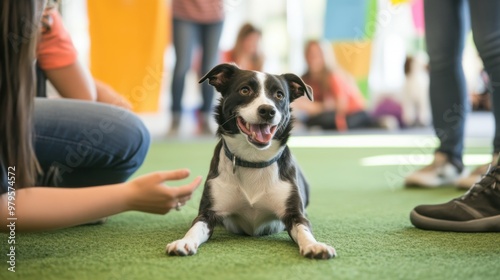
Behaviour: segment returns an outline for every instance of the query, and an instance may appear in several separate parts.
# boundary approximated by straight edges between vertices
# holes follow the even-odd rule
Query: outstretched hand
[[[190,199],[193,192],[200,184],[202,179],[201,176],[196,177],[191,183],[178,187],[169,187],[164,184],[165,181],[178,180],[183,179],[188,177],[190,173],[188,169],[178,169],[180,170],[153,172],[139,177],[126,183],[128,206],[129,210],[134,210],[151,213],[162,214],[168,213],[171,209],[176,207],[178,204],[183,205]]]

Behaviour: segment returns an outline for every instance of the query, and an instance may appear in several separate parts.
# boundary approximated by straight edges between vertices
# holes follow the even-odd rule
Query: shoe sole
[[[416,188],[433,189],[447,187],[451,187],[455,186],[454,181],[450,180],[439,182],[440,183],[431,184],[428,182],[424,182],[417,179],[406,179],[404,182],[404,186],[407,188]]]
[[[469,172],[467,170],[463,170],[462,173],[457,176],[457,178],[453,179],[442,180],[441,182],[436,182],[433,184],[431,184],[427,181],[423,181],[418,177],[414,178],[408,177],[404,180],[404,187],[407,188],[414,188],[431,189],[447,187],[455,187],[459,189],[469,189],[472,185],[468,187],[460,186],[457,182],[461,180],[463,178],[469,176]]]
[[[418,214],[414,209],[410,214],[410,220],[413,225],[418,228],[426,230],[442,231],[461,232],[500,232],[500,215],[496,216],[468,221],[450,221],[431,218]]]
[[[455,187],[459,190],[464,191],[469,190],[472,186],[473,185],[468,186],[459,184],[456,184]]]
[[[435,185],[437,184],[427,184],[420,182],[410,181],[406,182],[405,180],[404,185],[404,187],[410,189],[432,189],[445,188],[454,187],[454,185],[453,183],[445,182],[446,183]]]
[[[460,179],[454,182],[454,186],[455,185],[457,189],[463,190],[467,190],[469,189],[478,182],[480,181],[480,177],[478,180],[468,180]]]

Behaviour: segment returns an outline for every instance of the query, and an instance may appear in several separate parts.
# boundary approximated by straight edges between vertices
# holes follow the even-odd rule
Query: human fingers
[[[191,199],[191,195],[185,195],[187,196],[179,197],[177,198],[179,199],[172,201],[175,203],[173,203],[171,208],[175,208],[176,210],[180,210],[180,206],[181,207],[185,206],[190,199]]]
[[[174,180],[178,180],[186,178],[189,176],[190,172],[188,169],[178,169],[178,170],[158,171],[153,173],[154,179],[157,183],[162,183],[165,181]]]
[[[178,197],[178,201],[182,203],[185,203],[191,199],[191,195],[188,195],[184,196]]]
[[[192,182],[188,184],[177,188],[173,188],[172,190],[174,194],[177,198],[185,197],[186,196],[190,196],[195,189],[199,186],[202,180],[202,178],[201,176],[197,176]]]

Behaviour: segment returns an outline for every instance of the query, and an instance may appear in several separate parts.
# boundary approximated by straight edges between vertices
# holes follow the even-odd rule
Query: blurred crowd
[[[431,125],[431,116],[429,100],[429,86],[428,59],[425,52],[409,55],[400,71],[404,73],[405,80],[401,92],[384,94],[372,99],[369,94],[361,90],[354,76],[337,63],[330,43],[320,38],[303,41],[305,69],[304,73],[298,73],[307,84],[311,85],[314,91],[314,104],[299,99],[293,106],[296,123],[296,130],[307,131],[313,130],[342,131],[357,129],[380,129],[393,130],[417,127],[426,127]],[[172,13],[172,42],[175,52],[175,63],[171,72],[167,73],[171,78],[166,88],[167,98],[170,102],[168,132],[169,137],[177,135],[185,112],[182,107],[186,81],[191,82],[187,77],[188,71],[194,71],[200,76],[207,72],[218,63],[234,63],[244,70],[266,71],[266,58],[262,45],[263,30],[251,22],[244,22],[240,27],[231,49],[220,49],[220,40],[225,18],[223,0],[199,1],[173,1],[169,2]],[[126,97],[104,82],[92,77],[89,70],[76,59],[76,51],[72,44],[70,35],[65,29],[57,8],[58,1],[51,0],[44,14],[42,35],[38,49],[38,68],[40,76],[49,80],[62,97],[94,100],[117,105],[132,110],[133,106]],[[196,134],[214,134],[209,124],[216,94],[209,85],[200,85],[201,105],[195,110]],[[478,110],[490,110],[488,75],[483,71],[476,76],[479,86],[471,94],[472,108]],[[39,83],[41,96],[45,91],[43,83]],[[70,90],[76,85],[79,90]]]

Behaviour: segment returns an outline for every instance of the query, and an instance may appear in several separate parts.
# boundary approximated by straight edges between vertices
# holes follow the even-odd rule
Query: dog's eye
[[[241,88],[239,92],[240,92],[240,94],[245,96],[250,95],[251,91],[249,87],[245,86]]]
[[[282,91],[278,91],[275,93],[275,97],[279,100],[282,100],[284,97],[284,93]]]

